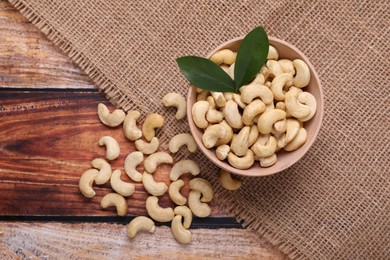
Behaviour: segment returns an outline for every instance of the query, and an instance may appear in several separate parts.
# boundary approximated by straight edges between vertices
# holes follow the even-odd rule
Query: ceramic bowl
[[[246,176],[265,176],[275,174],[288,168],[301,159],[313,144],[319,132],[322,122],[324,110],[324,104],[323,93],[320,80],[313,66],[306,56],[295,47],[292,45],[282,40],[273,37],[269,37],[269,41],[277,50],[279,54],[279,59],[284,58],[292,60],[299,58],[306,62],[309,67],[311,74],[311,78],[308,86],[302,89],[313,94],[317,102],[317,110],[315,116],[309,121],[304,123],[304,127],[307,131],[307,141],[298,149],[292,152],[287,152],[282,149],[277,154],[277,161],[273,166],[265,168],[259,166],[259,162],[255,161],[254,165],[250,168],[245,170],[237,169],[231,166],[226,160],[222,161],[217,158],[215,152],[215,148],[208,149],[203,145],[202,140],[203,130],[198,128],[194,123],[192,119],[192,107],[196,100],[196,93],[195,89],[191,87],[189,88],[187,104],[187,112],[189,124],[192,134],[199,148],[211,162],[223,169],[234,174]],[[237,51],[242,41],[243,37],[239,37],[226,42],[220,45],[207,56],[207,58],[219,50],[228,48],[233,51]]]

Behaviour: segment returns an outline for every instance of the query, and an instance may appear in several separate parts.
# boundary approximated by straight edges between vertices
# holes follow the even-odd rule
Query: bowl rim
[[[256,174],[250,174],[245,170],[237,169],[233,167],[227,162],[218,160],[212,160],[211,157],[216,158],[213,148],[209,149],[204,146],[200,138],[194,138],[199,148],[206,157],[214,164],[220,168],[237,175],[253,177],[269,176],[285,170],[293,165],[301,159],[308,151],[310,149],[317,138],[323,122],[324,110],[324,97],[322,85],[317,72],[308,58],[301,51],[291,44],[285,41],[268,35],[269,42],[276,42],[280,44],[285,45],[289,48],[294,50],[308,65],[312,74],[318,83],[318,87],[320,99],[320,102],[317,101],[317,115],[319,118],[319,123],[315,127],[314,136],[305,147],[301,147],[298,149],[303,149],[299,155],[292,160],[282,166],[282,167],[277,169],[270,167],[260,168],[263,170]],[[194,89],[190,84],[187,97],[187,118],[191,131],[197,128],[192,119],[192,107],[190,107],[191,96]],[[207,54],[207,58],[210,58],[212,54],[226,46],[237,41],[242,41],[244,37],[236,37],[221,44]]]

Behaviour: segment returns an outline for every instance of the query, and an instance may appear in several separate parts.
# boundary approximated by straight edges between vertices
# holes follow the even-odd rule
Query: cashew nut
[[[202,178],[193,178],[189,183],[191,189],[194,190],[201,192],[202,195],[201,202],[209,202],[213,199],[214,195],[214,192],[211,184],[206,180]]]
[[[198,94],[197,97],[197,101],[206,101],[207,98],[210,94],[210,92],[205,90],[204,91]]]
[[[284,150],[289,151],[293,151],[297,149],[303,145],[306,141],[307,139],[307,132],[304,128],[300,128],[300,129],[296,137],[288,144],[284,147]]]
[[[135,143],[136,149],[146,155],[152,154],[152,153],[156,152],[159,146],[159,141],[157,137],[153,137],[149,143],[146,142],[141,139],[135,141]]]
[[[133,194],[135,190],[135,186],[131,183],[128,183],[121,180],[121,170],[114,170],[112,173],[110,180],[111,188],[119,194],[125,197]]]
[[[164,194],[168,190],[168,186],[163,182],[156,182],[151,174],[145,171],[143,174],[142,182],[146,191],[150,194],[154,196],[160,196]]]
[[[234,153],[230,152],[228,155],[228,162],[234,167],[238,169],[242,169],[242,170],[250,168],[253,165],[254,161],[254,155],[252,151],[253,150],[248,149],[247,153],[245,156],[241,157],[236,156]]]
[[[217,140],[225,137],[227,133],[227,131],[225,127],[219,124],[215,124],[217,125],[212,125],[206,128],[206,129],[202,137],[202,141],[203,143],[206,148],[212,148],[216,144]]]
[[[140,112],[135,110],[132,110],[128,112],[124,120],[123,125],[123,131],[125,135],[129,140],[134,141],[142,137],[142,131],[137,127],[137,123],[136,122],[140,117],[141,116]]]
[[[106,183],[110,180],[112,171],[111,168],[110,164],[108,162],[101,158],[95,158],[91,163],[93,168],[95,168],[99,170],[99,172],[95,179],[95,183],[98,185],[101,185]]]
[[[212,97],[214,98],[216,106],[219,107],[224,107],[226,103],[226,100],[223,93],[221,92],[210,92]]]
[[[285,99],[285,95],[283,92],[284,85],[285,86],[291,86],[292,80],[293,78],[291,74],[287,73],[282,73],[278,75],[272,80],[271,88],[270,88],[272,92],[275,99],[275,100],[279,101],[283,101]]]
[[[198,93],[202,93],[204,90],[200,88],[196,87],[193,85],[191,86],[194,87],[196,92]]]
[[[275,152],[275,153],[285,146],[287,144],[286,137],[286,133],[284,133],[278,137],[275,136],[275,137],[277,141],[277,148]]]
[[[275,122],[273,126],[277,133],[284,133],[286,131],[287,125],[286,118],[283,118],[282,120]]]
[[[182,216],[180,215],[178,215],[174,217],[171,224],[171,231],[173,235],[178,242],[183,244],[187,244],[191,242],[191,233],[189,230],[185,229],[182,223]]]
[[[283,102],[277,102],[275,106],[276,109],[284,110],[285,111],[286,110],[285,103]]]
[[[153,196],[149,196],[146,201],[146,209],[149,216],[153,219],[159,222],[167,222],[171,221],[174,217],[174,212],[172,208],[163,208],[159,206],[158,201],[158,197]]]
[[[257,141],[259,134],[258,130],[257,125],[252,125],[250,129],[248,140],[248,147],[250,147]]]
[[[301,129],[300,122],[297,120],[292,118],[288,118],[286,121],[286,143],[290,143],[297,135],[299,131],[300,127]]]
[[[235,93],[234,92],[233,97],[234,102],[236,102],[239,107],[243,109],[245,109],[246,105],[246,104],[242,102],[241,97],[241,96]]]
[[[192,221],[192,213],[190,209],[186,206],[177,206],[176,208],[175,206],[174,212],[176,215],[180,215],[184,218],[183,225],[186,229],[190,228]]]
[[[292,61],[287,59],[281,59],[277,61],[279,64],[281,68],[282,72],[287,73],[291,73],[289,74],[295,75],[295,69]]]
[[[178,120],[183,119],[186,115],[186,101],[184,97],[180,94],[176,93],[169,93],[163,97],[163,102],[164,106],[168,107],[173,106],[177,108],[177,111],[175,117]]]
[[[150,218],[143,216],[140,216],[136,217],[128,224],[127,229],[127,236],[130,238],[134,238],[138,233],[143,231],[145,232],[154,233],[155,231],[155,226],[154,222]]]
[[[260,166],[263,167],[269,167],[275,164],[277,160],[277,158],[276,154],[272,154],[272,155],[267,157],[261,158],[260,159]]]
[[[169,142],[169,148],[170,152],[174,153],[178,152],[181,147],[185,145],[187,147],[188,151],[192,153],[196,152],[197,148],[197,145],[192,135],[191,135],[187,133],[181,133],[183,134],[178,134],[171,138],[171,139]]]
[[[172,167],[170,174],[170,179],[171,181],[175,181],[179,179],[180,176],[186,173],[190,173],[194,176],[198,175],[200,172],[199,166],[198,165],[195,161],[191,160],[182,160],[178,162]]]
[[[228,72],[229,66],[225,64],[221,64],[220,66],[228,75]]]
[[[222,94],[224,94],[226,101],[233,100],[233,94],[235,93],[229,92],[225,92]]]
[[[266,81],[266,83],[263,84],[266,85],[268,77],[269,77],[269,73],[270,75],[268,68],[264,65],[263,65],[260,71],[260,72],[264,77],[264,81]]]
[[[218,179],[222,187],[228,190],[233,191],[239,189],[241,186],[241,182],[237,179],[232,178],[231,174],[230,173],[226,171],[221,169],[218,176]]]
[[[99,145],[101,146],[105,145],[106,147],[106,158],[109,160],[115,160],[120,154],[120,149],[119,144],[113,137],[109,136],[103,136],[103,137],[99,139]]]
[[[194,122],[196,126],[203,129],[208,127],[208,122],[206,119],[206,114],[208,111],[210,106],[208,102],[206,101],[198,101],[193,105],[192,110],[192,117]]]
[[[118,109],[114,110],[111,114],[110,112],[106,105],[102,104],[104,103],[99,103],[98,106],[98,115],[101,122],[106,125],[111,127],[115,127],[121,124],[124,120],[126,115],[123,110]]]
[[[237,135],[234,135],[230,146],[231,150],[235,155],[240,156],[244,156],[247,152],[249,147],[248,143],[250,128],[249,126],[244,126]]]
[[[256,76],[254,80],[250,83],[253,84],[259,84],[263,85],[265,82],[265,77],[260,71]]]
[[[301,104],[298,100],[298,95],[303,91],[300,89],[295,87],[291,87],[289,91],[286,93],[285,98],[286,111],[292,116],[298,119],[304,118],[308,117],[311,113],[311,108],[308,106]]]
[[[309,120],[315,115],[316,111],[317,103],[315,98],[311,93],[307,92],[303,92],[299,94],[298,95],[298,101],[303,104],[304,104],[311,108],[310,109],[311,111],[309,115],[305,117],[298,119],[302,122],[308,121]]]
[[[275,77],[280,74],[283,73],[282,69],[279,63],[275,60],[268,60],[266,63],[266,65],[269,70],[270,75],[271,77]]]
[[[239,112],[237,103],[232,100],[228,101],[227,101],[225,106],[223,110],[223,114],[225,119],[229,125],[233,128],[240,129],[243,127],[243,123],[242,121],[240,112]]]
[[[223,119],[223,113],[217,110],[210,107],[210,108],[206,114],[206,118],[209,123],[218,123],[222,121]]]
[[[234,81],[234,73],[235,67],[235,63],[231,64],[227,72],[227,73]]]
[[[279,56],[277,51],[276,48],[271,45],[269,45],[269,49],[267,57],[268,60],[278,60],[278,58]]]
[[[248,126],[252,124],[254,118],[258,115],[265,111],[266,107],[264,103],[260,100],[256,99],[247,105],[244,110],[242,118],[243,123]]]
[[[226,159],[228,155],[228,154],[230,151],[230,146],[225,144],[223,145],[221,145],[217,147],[216,151],[216,155],[218,159],[222,161]],[[257,129],[256,130],[257,132]]]
[[[157,152],[155,153],[150,155],[145,159],[144,163],[144,167],[146,171],[150,173],[154,173],[156,170],[158,165],[164,163],[168,164],[172,164],[173,163],[173,159],[172,156],[165,152]]]
[[[137,182],[141,182],[142,180],[142,174],[136,170],[137,165],[138,165],[143,161],[144,157],[143,153],[138,151],[136,151],[131,153],[126,157],[124,167],[127,174],[133,181]]]
[[[253,146],[253,151],[256,155],[257,156],[261,158],[262,157],[266,157],[270,156],[275,153],[275,152],[277,148],[277,142],[274,136],[266,135],[261,135]]]
[[[202,203],[200,200],[201,196],[201,194],[199,191],[191,190],[188,197],[188,205],[192,212],[195,216],[203,218],[208,216],[211,214],[211,210],[210,206],[206,203]]]
[[[210,59],[210,60],[219,65],[221,64],[225,64],[230,65],[235,62],[237,54],[234,52],[228,49],[224,49],[219,51],[218,51],[211,56]]]
[[[180,189],[184,186],[184,182],[182,179],[178,179],[177,181],[172,182],[169,186],[169,191],[168,189],[169,196],[174,203],[178,205],[184,205],[187,201],[187,199],[180,193]]]
[[[233,130],[231,126],[224,120],[218,125],[220,125],[226,129],[226,136],[222,138],[219,138],[215,144],[215,146],[218,146],[229,143],[232,140],[233,136]]]
[[[274,123],[285,118],[286,116],[286,112],[282,110],[278,109],[272,109],[270,110],[266,111],[259,117],[258,124],[257,124],[259,132],[263,134],[267,134],[271,132]]]
[[[295,59],[293,62],[296,72],[295,76],[293,80],[293,85],[298,88],[302,88],[308,85],[310,81],[310,71],[308,66],[304,61],[299,59]]]
[[[216,108],[216,104],[214,98],[212,96],[208,96],[206,100],[209,104],[210,106],[210,108],[208,109],[215,108]]]
[[[239,91],[240,91],[241,95],[241,99],[243,102],[248,104],[252,102],[252,100],[258,97],[266,104],[268,104],[272,103],[274,98],[273,94],[271,90],[265,86],[260,84],[251,83],[251,84],[246,85],[241,87]]]
[[[98,170],[94,169],[89,169],[82,174],[79,181],[79,188],[81,192],[84,196],[88,198],[92,198],[96,193],[93,189],[92,187],[93,183],[99,172]]]
[[[127,214],[127,210],[128,206],[126,199],[122,196],[116,193],[109,193],[104,196],[101,201],[101,207],[105,209],[108,207],[113,206],[115,206],[117,211],[117,215],[121,216],[125,216]]]
[[[155,128],[161,128],[164,124],[164,119],[161,115],[156,113],[152,113],[147,116],[142,126],[142,133],[146,140],[150,142],[155,135]]]

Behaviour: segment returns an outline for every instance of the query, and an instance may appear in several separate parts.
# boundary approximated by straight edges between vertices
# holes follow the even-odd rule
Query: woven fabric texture
[[[283,1],[279,0],[249,1],[170,1],[152,0],[148,1],[56,0],[9,0],[12,4],[78,64],[94,81],[98,89],[103,92],[112,103],[126,110],[137,108],[144,115],[154,112],[162,113],[167,119],[163,134],[164,141],[175,134],[190,131],[186,122],[175,122],[174,110],[164,108],[161,102],[163,95],[173,91],[186,94],[188,85],[176,66],[175,58],[185,55],[203,56],[223,42],[232,38],[245,35],[253,28],[260,25],[264,26],[269,34],[289,42],[306,54],[318,72],[324,88],[325,100],[325,114],[323,126],[316,142],[303,159],[287,170],[273,176],[258,178],[241,178],[244,186],[236,192],[225,191],[217,185],[216,175],[217,169],[199,154],[194,156],[202,163],[203,175],[215,185],[218,202],[231,210],[243,224],[256,231],[278,246],[292,258],[335,259],[384,259],[390,256],[390,123],[389,119],[390,107],[389,91],[390,73],[390,2],[386,0],[335,1]]]

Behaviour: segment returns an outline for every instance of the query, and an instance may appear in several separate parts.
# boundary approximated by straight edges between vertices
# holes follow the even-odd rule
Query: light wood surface
[[[104,155],[104,149],[97,145],[98,138],[105,134],[111,134],[118,138],[123,148],[121,158],[113,163],[114,167],[123,168],[123,160],[126,154],[133,150],[134,146],[124,138],[120,128],[110,129],[100,124],[96,114],[96,107],[99,102],[109,103],[94,88],[88,77],[50,42],[30,23],[6,1],[0,0],[0,134],[1,138],[0,149],[0,259],[121,259],[158,257],[162,259],[190,258],[285,259],[284,255],[267,241],[253,232],[245,229],[219,227],[237,227],[230,214],[218,205],[218,201],[212,201],[213,217],[198,221],[192,230],[193,242],[185,247],[175,242],[167,226],[158,226],[154,235],[142,234],[134,240],[127,239],[125,224],[130,218],[118,219],[113,210],[101,210],[99,203],[100,198],[112,189],[107,185],[96,188],[97,196],[91,200],[83,198],[77,188],[78,179],[82,172],[90,167],[90,160]],[[144,201],[146,194],[141,186],[137,185],[136,194],[129,199],[129,216],[145,214]],[[158,169],[157,179],[164,180],[169,167],[165,166]],[[165,195],[162,204],[168,206],[173,205]],[[183,194],[189,193],[186,187]]]

